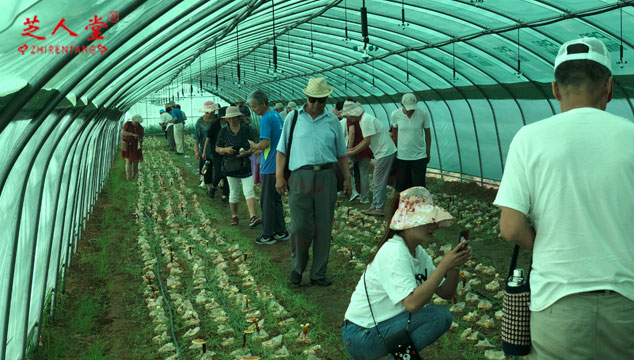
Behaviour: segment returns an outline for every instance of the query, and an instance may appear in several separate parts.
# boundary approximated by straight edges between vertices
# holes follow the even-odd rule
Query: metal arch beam
[[[14,95],[0,114],[0,133],[4,130],[8,124],[15,116],[28,102],[31,98],[35,97],[38,91],[76,56],[73,54],[67,54],[60,57],[45,71],[39,75],[34,77],[26,87],[19,91]],[[142,0],[135,0],[128,3],[124,8],[119,11],[119,18],[121,21],[145,2]],[[88,40],[89,35],[86,35],[80,40],[78,45],[88,45],[92,42]],[[104,33],[113,27],[109,27],[103,30]],[[0,188],[5,184],[2,180]],[[3,347],[5,346],[3,341]]]
[[[587,19],[584,17],[577,18],[577,20],[597,29],[606,33],[616,39],[619,39],[619,36]],[[534,0],[545,7],[553,9],[561,13],[561,16],[569,16],[570,12],[567,11],[558,6],[554,3],[547,3],[542,0]],[[634,5],[634,1],[623,0],[619,0],[619,2],[614,5],[618,5],[611,10],[625,7]],[[631,48],[634,48],[634,44],[626,40],[622,42]],[[602,7],[597,7],[598,9]]]
[[[257,8],[252,6],[246,8],[241,14],[234,17],[232,21],[227,25],[223,31],[219,31],[217,36],[211,39],[206,46],[211,46],[210,44],[227,34],[235,28],[235,26],[242,17],[247,17]],[[107,106],[115,105],[116,103],[122,96],[125,97],[124,92],[137,82],[130,84],[132,82],[132,79],[122,85],[126,89],[122,93],[121,89],[117,90],[114,94],[121,93],[121,96],[115,97],[114,104],[108,104]],[[141,79],[148,75],[152,75],[153,71],[166,64],[171,60],[167,59],[162,62],[147,74],[140,78]],[[179,71],[170,70],[163,72],[167,73],[173,72],[175,74],[170,81],[166,82],[169,84],[180,75]],[[185,42],[189,40],[194,36],[193,33],[190,37],[176,46],[185,48],[190,45]],[[136,73],[139,74],[154,64],[149,62]],[[173,49],[164,49],[156,58],[161,57]],[[187,59],[175,63],[177,64],[171,68],[177,67]],[[107,85],[107,84],[101,87],[101,91],[97,91],[99,94]],[[257,2],[260,0],[252,0],[251,5]],[[205,14],[199,14],[199,18],[203,18]],[[183,65],[182,69],[186,68],[189,65]],[[186,24],[182,24],[181,28],[186,27]],[[129,85],[126,88],[125,85]]]
[[[114,61],[109,63],[97,74],[92,75],[93,80],[86,86],[82,90],[78,98],[90,92],[92,88],[96,83],[100,82],[104,83],[100,87],[91,92],[99,94],[111,83],[110,79],[120,76],[126,69],[122,70],[111,72],[115,67],[126,60],[129,60],[134,63],[145,57],[144,53],[139,53],[135,54],[136,50],[132,47]],[[154,38],[171,26],[168,22],[147,36],[146,39]],[[206,3],[206,1],[202,1],[185,10],[186,12],[190,12]],[[186,24],[177,25],[168,35],[178,32],[181,28],[186,28]],[[158,11],[150,20],[150,22],[154,22],[159,16],[165,15],[160,11]],[[138,31],[130,34],[124,41],[124,43],[130,40],[135,35],[139,32]],[[225,0],[221,7],[226,5],[231,0]],[[215,9],[215,7],[208,12],[203,14],[206,15]],[[108,74],[108,78],[103,78],[103,74]],[[195,20],[201,15],[199,15],[193,19]],[[116,53],[116,47],[114,51]],[[144,26],[139,27],[143,28]]]
[[[507,26],[495,29],[488,29],[484,31],[442,41],[431,44],[404,49],[394,50],[381,55],[377,56],[378,59],[382,59],[391,55],[408,51],[415,51],[424,50],[428,48],[434,48],[448,45],[457,42],[462,42],[486,35],[494,34],[498,34],[519,28],[543,26],[544,25],[564,20],[565,18],[557,17],[511,26]],[[606,6],[592,13],[582,12],[578,12],[571,15],[571,17],[576,17],[593,15],[598,12],[604,12],[623,6],[618,4],[616,5]],[[335,67],[337,68],[362,62],[363,61],[359,61],[349,64],[342,64]],[[332,69],[324,69],[324,71],[330,70]]]
[[[297,27],[311,20],[320,16],[332,8],[335,7],[344,0],[333,0],[331,4],[327,6],[323,7],[323,9],[317,13],[313,15],[308,17],[303,21],[298,22],[294,25],[288,27],[276,33],[275,39],[276,38]],[[247,56],[256,49],[272,41],[275,37],[270,37],[263,41],[259,42],[256,46],[252,47],[252,50],[246,52],[239,57],[234,57],[233,59],[222,62],[216,65],[216,67],[209,69],[211,70],[233,62],[234,61],[241,59]]]

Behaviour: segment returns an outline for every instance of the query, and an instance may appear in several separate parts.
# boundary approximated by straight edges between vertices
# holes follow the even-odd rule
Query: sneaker
[[[345,196],[345,192],[343,191],[339,191],[338,193],[337,191],[337,196],[340,197],[341,197]]]
[[[256,238],[256,243],[262,245],[271,245],[276,243],[278,241],[274,238],[276,237],[266,237],[263,235],[259,236],[261,237]]]
[[[354,192],[350,198],[349,197],[349,201],[353,201],[361,195],[357,192]]]
[[[256,216],[252,216],[250,219],[249,227],[253,227],[257,225],[261,224],[262,221]]]
[[[290,239],[290,235],[287,230],[286,232],[282,233],[275,233],[274,235],[274,239],[278,241],[283,240],[285,241]]]
[[[208,195],[210,198],[214,198],[216,190],[216,188],[212,186],[208,191]]]
[[[238,217],[232,217],[231,224],[232,226],[236,226],[239,224],[239,220]]]
[[[200,182],[198,187],[203,188],[207,187],[206,186],[204,182],[205,181],[202,181]]]

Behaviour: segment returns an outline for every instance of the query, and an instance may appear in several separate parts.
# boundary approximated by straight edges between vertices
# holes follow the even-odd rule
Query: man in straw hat
[[[291,219],[291,230],[292,268],[289,281],[299,286],[309,258],[308,250],[313,242],[313,259],[310,278],[312,284],[327,286],[333,283],[326,276],[331,237],[332,223],[337,194],[334,164],[338,162],[342,169],[348,169],[348,161],[345,140],[338,119],[330,112],[325,111],[327,97],[332,93],[332,89],[323,77],[310,79],[307,86],[303,91],[307,98],[306,106],[288,115],[289,121],[285,121],[283,130],[277,147],[276,170],[276,190],[283,195],[287,189],[287,182],[284,176],[284,171],[287,161],[291,172],[288,182],[289,200]],[[350,195],[351,188],[349,173],[345,173],[344,188]],[[291,127],[296,114],[296,125],[291,135]],[[288,142],[292,135],[292,145],[288,149]]]
[[[605,112],[606,106],[612,96],[611,61],[607,47],[597,38],[583,38],[563,43],[555,60],[553,95],[560,103],[562,113],[526,126],[518,131],[511,143],[500,187],[494,204],[501,207],[500,228],[503,237],[523,248],[534,250],[530,277],[531,296],[530,305],[531,359],[634,359],[633,333],[634,325],[634,242],[632,238],[634,206],[634,123],[630,120]],[[534,227],[526,222],[529,213]]]

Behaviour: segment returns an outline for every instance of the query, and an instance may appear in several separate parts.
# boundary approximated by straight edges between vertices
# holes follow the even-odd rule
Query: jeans
[[[360,194],[360,200],[365,201],[369,200],[369,176],[370,158],[368,157],[359,159],[355,159],[352,157],[350,157],[350,166],[351,182],[353,193],[356,189],[355,179],[353,171],[354,166],[358,165],[359,172]]]
[[[411,339],[416,348],[419,352],[424,348],[432,343],[442,335],[449,330],[452,323],[452,314],[446,306],[432,305],[428,305],[412,315],[408,333]],[[378,359],[388,354],[388,351],[379,337],[375,327],[369,328],[364,328],[348,321],[342,328],[344,345],[349,354],[355,359],[360,360],[373,360]],[[407,325],[407,319],[410,313],[406,311],[390,319],[380,322],[378,325],[379,330],[384,338],[388,337],[404,329]]]
[[[392,154],[375,160],[373,179],[373,196],[371,208],[378,210],[383,210],[385,205],[386,188],[389,175],[391,171],[393,161],[396,157],[396,152]]]

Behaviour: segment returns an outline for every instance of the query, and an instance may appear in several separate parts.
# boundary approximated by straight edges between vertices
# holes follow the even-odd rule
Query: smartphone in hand
[[[460,250],[463,250],[467,248],[469,243],[468,241],[469,239],[469,230],[462,230],[459,237],[459,243],[466,241],[460,248]]]

